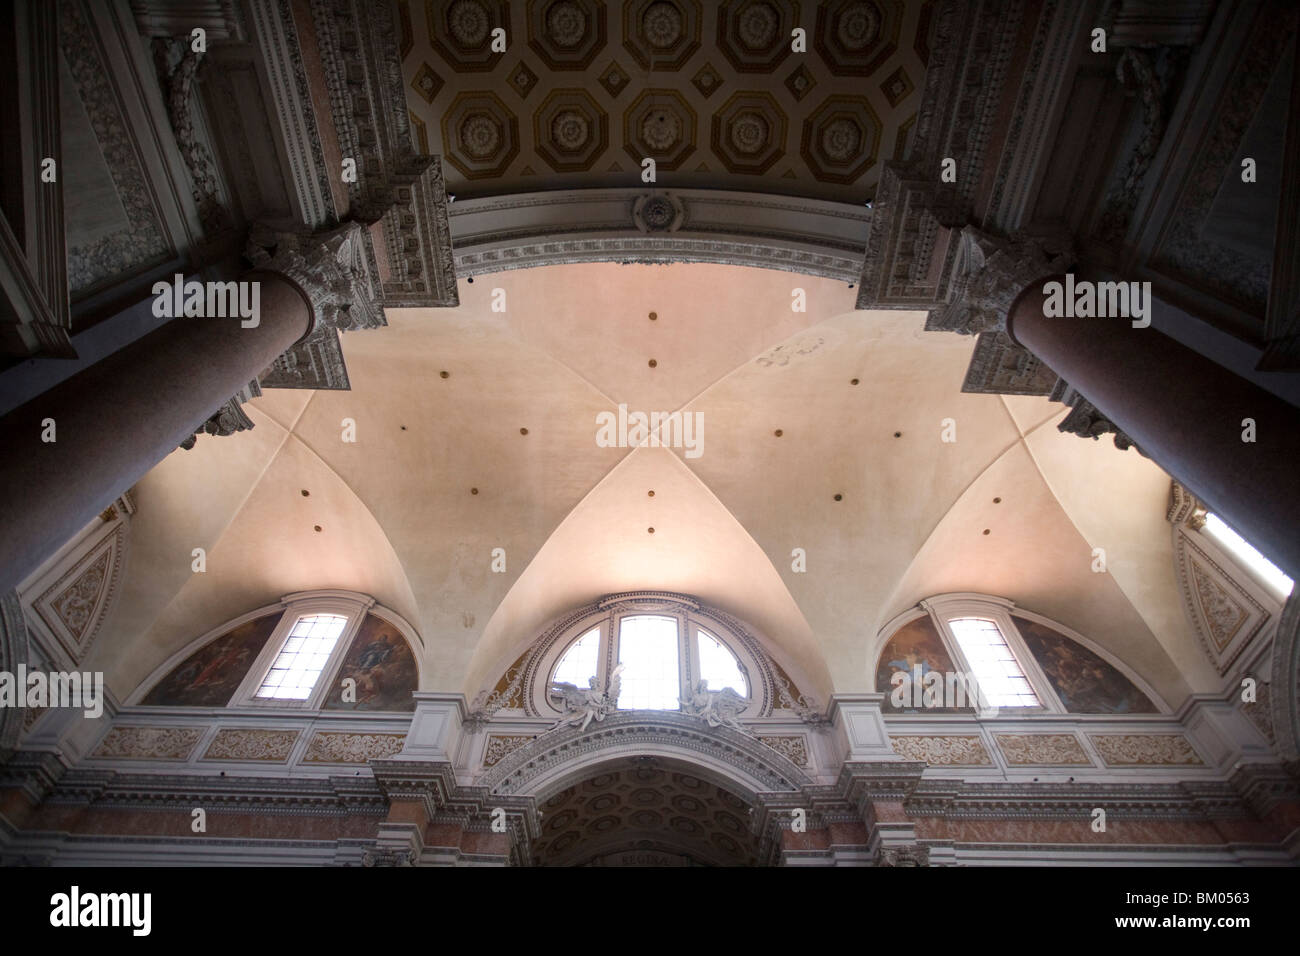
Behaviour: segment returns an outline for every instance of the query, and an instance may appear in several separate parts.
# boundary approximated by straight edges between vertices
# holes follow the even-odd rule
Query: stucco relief
[[[760,742],[780,753],[798,767],[808,767],[809,759],[806,738],[802,735],[782,735],[780,736],[758,736]]]
[[[533,735],[489,735],[483,759],[483,767],[492,767],[512,752],[523,746],[533,739]]]
[[[995,739],[1009,765],[1091,765],[1092,761],[1088,757],[1077,737],[1072,734],[997,734]]]
[[[204,733],[204,728],[186,727],[177,728],[137,726],[120,726],[111,728],[92,754],[93,757],[159,760],[184,760],[189,757]]]
[[[219,731],[203,755],[202,760],[262,761],[283,763],[287,760],[299,735],[298,730],[267,730],[232,728],[225,728]]]
[[[979,737],[974,735],[900,735],[890,738],[894,751],[904,758],[924,761],[929,764],[939,766],[984,766],[992,764],[992,760]]]
[[[405,734],[383,733],[364,733],[324,732],[315,734],[308,746],[303,763],[330,763],[363,764],[372,759],[391,757],[401,750],[405,740]]]
[[[1185,736],[1172,734],[1090,734],[1090,739],[1105,763],[1111,766],[1122,765],[1199,765],[1203,762]]]

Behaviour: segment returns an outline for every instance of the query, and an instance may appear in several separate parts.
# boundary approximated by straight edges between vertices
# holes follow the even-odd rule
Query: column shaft
[[[1012,338],[1031,351],[1097,407],[1170,474],[1179,479],[1209,507],[1293,577],[1300,575],[1300,410],[1153,328],[1133,328],[1129,319],[1045,317],[1044,279],[1030,285],[1017,299],[1008,314],[1007,329]],[[1255,422],[1255,442],[1243,441],[1244,419]]]
[[[243,328],[239,318],[177,318],[0,418],[0,488],[0,594],[16,586],[26,575],[180,444],[193,430],[309,330],[313,315],[304,294],[292,283],[273,273],[256,273],[244,278],[260,280],[260,322],[255,328]],[[53,419],[56,441],[42,441],[45,419]]]

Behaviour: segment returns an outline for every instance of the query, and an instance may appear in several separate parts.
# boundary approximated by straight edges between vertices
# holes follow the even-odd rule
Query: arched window
[[[981,618],[965,617],[948,619],[947,623],[978,683],[979,692],[989,705],[996,707],[1039,707],[1040,703],[1022,668],[995,621]]]
[[[587,687],[591,678],[597,675],[600,633],[599,628],[593,628],[572,644],[563,654],[553,673],[552,682],[569,683],[579,687]]]
[[[348,621],[346,616],[329,614],[312,614],[298,617],[276,658],[267,672],[256,694],[258,698],[305,700],[310,696]]]
[[[1215,514],[1206,512],[1202,530],[1266,585],[1274,590],[1284,599],[1290,595],[1294,585],[1291,578]]]
[[[656,591],[639,591],[610,595],[559,618],[481,694],[481,712],[490,715],[521,711],[527,717],[555,716],[565,712],[565,698],[554,691],[555,683],[566,683],[585,690],[593,680],[596,691],[608,695],[617,669],[619,687],[615,706],[622,711],[645,710],[682,711],[684,699],[698,707],[700,681],[714,694],[728,691],[745,702],[740,717],[747,719],[788,712],[811,719],[819,714],[815,701],[799,691],[802,675],[793,675],[752,636],[742,622],[723,611],[703,605],[688,596]]]
[[[277,605],[266,606],[234,618],[174,654],[133,693],[131,703],[152,706],[279,708],[288,710],[407,711],[415,709],[412,694],[419,685],[418,635],[392,611],[377,606],[372,597],[340,589],[287,594]]]
[[[697,642],[700,679],[707,680],[709,690],[720,690],[729,688],[742,697],[750,697],[748,684],[735,655],[720,641],[702,630],[697,630]]]
[[[922,600],[916,610],[905,612],[884,627],[877,658],[876,690],[886,696],[881,709],[887,714],[932,714],[979,713],[985,716],[1018,716],[1032,713],[1139,714],[1162,712],[1154,692],[1138,675],[1122,671],[1119,662],[1075,632],[999,597],[969,593],[950,593]]]
[[[652,615],[638,615],[623,618],[620,623],[619,638],[619,660],[624,666],[618,708],[625,710],[644,709],[679,710],[682,691],[679,647],[678,622],[676,618]]]

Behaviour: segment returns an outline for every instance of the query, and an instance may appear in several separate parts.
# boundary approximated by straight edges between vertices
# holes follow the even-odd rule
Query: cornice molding
[[[714,190],[662,190],[630,187],[618,189],[563,190],[459,201],[452,205],[450,224],[456,247],[456,271],[461,276],[548,265],[604,261],[627,262],[701,262],[774,269],[854,282],[862,269],[863,245],[872,213],[865,208],[820,200]]]

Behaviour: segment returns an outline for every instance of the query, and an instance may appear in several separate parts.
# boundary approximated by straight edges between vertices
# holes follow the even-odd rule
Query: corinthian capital
[[[280,273],[300,288],[311,303],[313,317],[312,333],[325,329],[348,331],[386,326],[381,300],[381,284],[375,268],[368,230],[353,221],[334,229],[312,234],[281,232],[259,224],[251,228],[245,254],[256,270]]]
[[[972,334],[1005,330],[1008,311],[1015,300],[1031,283],[1065,271],[1075,260],[1070,240],[1018,236],[1007,238],[999,237],[967,224],[957,236],[958,249],[951,262],[948,302],[929,314],[926,329]]]

